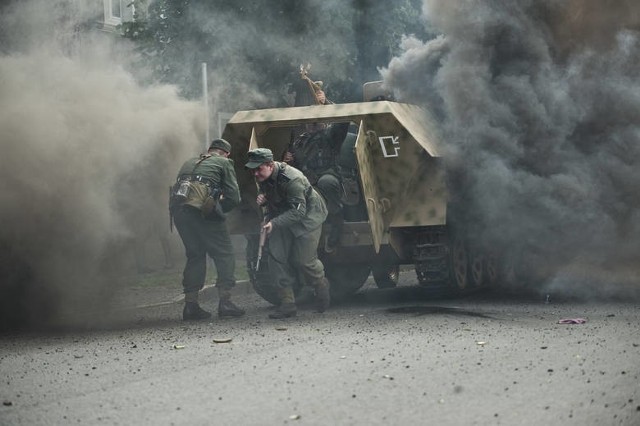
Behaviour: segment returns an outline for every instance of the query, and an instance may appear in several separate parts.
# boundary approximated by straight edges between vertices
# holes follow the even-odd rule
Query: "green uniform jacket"
[[[233,161],[228,158],[215,154],[208,156],[203,156],[195,157],[186,161],[181,168],[178,174],[178,179],[187,176],[194,178],[199,175],[211,181],[213,185],[221,189],[223,197],[220,201],[221,209],[226,213],[232,209],[240,203],[240,193],[235,172]]]
[[[313,188],[302,172],[293,167],[281,162],[275,162],[275,167],[271,176],[259,184],[260,190],[267,198],[268,214],[274,227],[280,227],[289,228],[295,236],[303,235],[320,227],[327,217],[327,208],[322,198]]]

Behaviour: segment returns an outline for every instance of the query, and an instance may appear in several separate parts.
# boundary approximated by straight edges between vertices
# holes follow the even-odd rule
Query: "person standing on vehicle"
[[[187,160],[180,169],[170,202],[170,209],[176,227],[184,245],[187,259],[183,274],[183,286],[185,297],[183,320],[200,320],[210,318],[212,314],[199,307],[198,295],[205,283],[207,254],[213,259],[217,272],[216,285],[219,297],[218,317],[238,317],[244,315],[245,311],[236,306],[231,300],[230,290],[235,284],[235,254],[225,220],[224,214],[240,203],[240,194],[233,163],[228,157],[232,147],[225,139],[213,139],[207,154]]]
[[[293,289],[295,280],[300,276],[315,289],[318,312],[324,312],[330,305],[329,283],[324,275],[324,267],[317,255],[317,250],[323,223],[327,216],[326,206],[321,196],[316,192],[302,172],[285,163],[274,161],[272,151],[264,147],[248,151],[248,161],[244,167],[251,169],[259,187],[259,191],[256,201],[258,205],[267,207],[267,222],[262,226],[269,236],[270,267],[274,272],[280,304],[275,312],[269,315],[270,318],[279,319],[296,316],[297,311]]]

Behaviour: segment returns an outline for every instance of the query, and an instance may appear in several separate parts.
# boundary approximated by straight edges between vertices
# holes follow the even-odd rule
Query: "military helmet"
[[[220,149],[228,153],[232,152],[231,151],[231,147],[230,143],[223,139],[219,138],[218,139],[214,139],[211,143],[209,149]]]

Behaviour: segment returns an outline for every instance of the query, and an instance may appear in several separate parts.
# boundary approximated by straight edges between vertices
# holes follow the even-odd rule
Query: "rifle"
[[[267,234],[265,229],[264,226],[267,222],[267,219],[265,218],[262,223],[260,231],[260,233],[258,251],[255,270],[258,271],[260,266],[260,262],[262,257],[264,245],[265,245],[266,241]]]
[[[266,229],[263,227],[268,223],[269,219],[268,209],[266,205],[261,206],[261,211],[263,219],[261,223],[260,232],[258,251],[255,269],[256,273],[259,269],[260,263],[263,253],[263,249],[266,242],[267,234]]]

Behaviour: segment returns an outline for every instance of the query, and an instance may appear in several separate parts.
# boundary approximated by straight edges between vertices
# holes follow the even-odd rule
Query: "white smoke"
[[[78,31],[79,24],[94,16],[93,11],[80,8],[77,2],[33,0],[15,3],[4,11],[1,21],[4,38],[0,60],[0,132],[2,151],[0,158],[0,242],[2,280],[0,287],[1,310],[0,327],[23,322],[47,322],[61,310],[97,310],[115,290],[115,271],[121,270],[119,253],[134,240],[167,228],[167,190],[184,158],[196,154],[202,147],[204,117],[199,104],[179,99],[173,86],[139,85],[127,69],[131,56],[127,44],[115,44],[113,36],[97,31]]]

